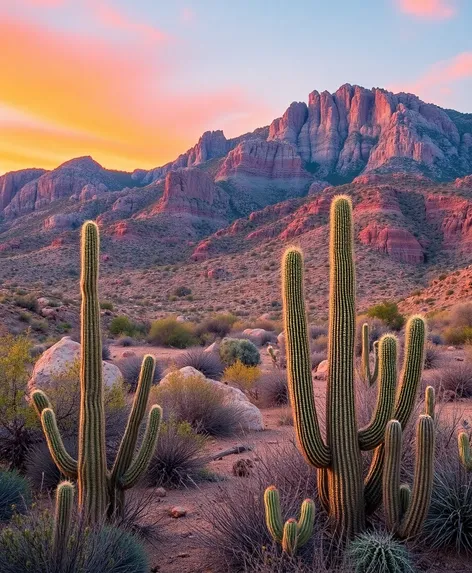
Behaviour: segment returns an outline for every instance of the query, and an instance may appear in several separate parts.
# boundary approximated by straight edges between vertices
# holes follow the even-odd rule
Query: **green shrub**
[[[172,317],[168,317],[156,321],[152,323],[149,334],[148,339],[151,344],[180,348],[186,348],[196,344],[196,337],[195,337],[193,324],[178,321]]]
[[[113,303],[110,301],[101,301],[100,304],[100,308],[103,310],[107,310],[112,311],[114,307]]]
[[[14,300],[16,305],[20,307],[31,311],[37,313],[39,309],[37,299],[32,293],[28,295],[21,296],[16,296]]]
[[[355,573],[414,573],[414,568],[407,550],[403,544],[388,533],[376,531],[372,531],[363,534],[357,537],[350,545],[348,552]]]
[[[29,507],[31,501],[31,491],[28,481],[22,476],[15,471],[0,472],[0,522],[9,520],[15,512],[22,513]]]
[[[53,520],[48,512],[15,518],[14,522],[0,532],[0,572],[5,573],[134,573],[149,573],[150,565],[143,545],[134,535],[125,530],[110,526],[101,526],[94,528],[87,528],[84,524],[75,522],[72,528],[67,550],[59,567],[53,548]]]
[[[370,308],[367,313],[369,317],[381,319],[390,329],[399,330],[403,327],[405,320],[403,315],[399,313],[397,304],[389,301],[384,301],[384,302],[376,305]]]
[[[122,335],[134,336],[136,333],[136,326],[127,316],[121,315],[112,319],[109,329],[111,334],[115,336]]]
[[[221,343],[220,348],[220,357],[228,367],[238,360],[243,364],[247,366],[255,366],[259,364],[261,360],[260,358],[260,354],[255,344],[248,340],[244,339],[225,338]]]
[[[173,294],[175,296],[180,298],[181,297],[185,297],[189,295],[192,293],[191,289],[185,286],[179,286],[174,289]]]
[[[207,334],[212,335],[215,337],[223,338],[230,332],[232,327],[237,320],[237,317],[229,313],[225,314],[216,314],[206,319],[196,326],[196,330],[197,336],[203,337]]]

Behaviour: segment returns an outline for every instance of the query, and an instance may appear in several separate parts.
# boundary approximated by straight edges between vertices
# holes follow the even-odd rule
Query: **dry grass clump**
[[[224,366],[219,356],[216,352],[209,352],[200,347],[193,347],[195,348],[190,348],[175,358],[175,366],[179,369],[189,366],[194,368],[204,374],[206,378],[217,380],[219,380],[224,370]]]

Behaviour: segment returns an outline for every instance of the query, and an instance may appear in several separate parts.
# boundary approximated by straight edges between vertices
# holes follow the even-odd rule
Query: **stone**
[[[28,383],[28,389],[29,393],[36,389],[47,390],[52,382],[52,378],[66,371],[76,361],[80,359],[80,351],[81,345],[70,338],[66,336],[52,346],[42,354],[36,363],[33,370],[32,375]],[[122,379],[121,373],[117,366],[108,362],[103,361],[103,373],[104,385],[109,388]]]
[[[212,385],[224,394],[224,402],[228,404],[233,404],[238,408],[240,424],[242,430],[260,431],[264,430],[264,423],[261,411],[253,404],[249,400],[245,394],[241,390],[214,380],[206,378],[203,373],[190,366],[187,366],[180,369],[179,371],[184,378],[193,377],[197,377],[206,382]],[[170,383],[173,372],[168,372],[160,382],[161,387]]]
[[[205,348],[204,352],[209,353],[219,353],[219,350],[220,344],[215,341],[216,342],[214,342],[206,348]]]
[[[178,518],[185,517],[187,514],[187,510],[181,506],[174,506],[173,508],[169,510],[169,515],[174,518]]]
[[[319,379],[324,379],[327,377],[328,367],[328,360],[325,359],[320,362],[317,367],[314,376],[314,378]]]
[[[260,328],[248,328],[243,331],[243,334],[247,336],[253,343],[260,347],[264,345],[267,341],[275,338],[275,334],[264,329]]]
[[[164,487],[158,487],[153,492],[155,496],[161,498],[166,497],[167,493]]]

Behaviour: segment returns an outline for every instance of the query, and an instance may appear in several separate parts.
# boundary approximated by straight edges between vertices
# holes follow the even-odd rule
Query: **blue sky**
[[[293,100],[304,101],[313,89],[334,91],[344,83],[414,92],[427,101],[472,113],[472,0],[237,0],[172,0],[0,0],[0,31],[4,46],[0,64],[10,72],[0,78],[0,129],[9,136],[0,142],[0,172],[21,164],[50,166],[73,154],[91,153],[110,167],[149,167],[165,162],[192,145],[202,130],[222,128],[229,137],[265,124],[281,114]]]

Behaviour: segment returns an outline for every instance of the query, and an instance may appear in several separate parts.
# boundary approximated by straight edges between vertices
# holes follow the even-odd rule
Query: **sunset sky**
[[[52,168],[73,157],[90,154],[105,167],[127,170],[160,166],[192,146],[204,130],[221,129],[230,137],[266,124],[281,114],[292,101],[307,101],[307,94],[314,89],[333,91],[345,83],[415,92],[424,100],[472,113],[472,0],[69,0],[0,0],[0,173],[29,167]]]

